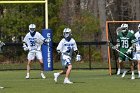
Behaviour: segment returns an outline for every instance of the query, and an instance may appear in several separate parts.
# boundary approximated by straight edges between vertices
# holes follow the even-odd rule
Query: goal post
[[[27,4],[34,3],[32,4],[37,3],[39,4],[40,3],[44,3],[45,5],[45,29],[48,29],[48,0],[43,0],[45,1],[0,1],[0,4],[22,4],[20,3],[25,4]]]
[[[128,24],[128,29],[130,30],[134,30],[132,31],[136,32],[138,28],[138,24],[140,24],[140,21],[106,21],[106,33],[107,43],[109,41],[113,43],[115,45],[116,44],[117,36],[116,29],[121,26],[121,24],[125,23]],[[111,49],[110,49],[109,45],[107,49],[108,49],[108,60],[109,74],[111,75],[115,73],[116,73],[117,69],[117,65],[118,53],[115,51]]]

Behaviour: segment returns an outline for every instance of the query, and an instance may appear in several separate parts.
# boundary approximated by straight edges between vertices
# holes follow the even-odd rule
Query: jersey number
[[[35,41],[30,41],[30,43],[31,45],[29,46],[35,46]]]
[[[71,47],[67,47],[67,52],[69,53],[71,51]]]
[[[122,42],[122,48],[128,48],[129,46],[128,40],[121,40]]]

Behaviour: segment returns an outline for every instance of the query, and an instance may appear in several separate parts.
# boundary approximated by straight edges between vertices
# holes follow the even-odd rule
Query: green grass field
[[[53,80],[53,73],[58,71],[53,71],[47,72],[45,73],[47,77],[46,79],[41,79],[40,76],[40,71],[37,70],[31,71],[31,79],[27,79],[26,81],[25,76],[26,72],[25,70],[21,70],[19,71],[0,71],[0,85],[5,87],[4,89],[0,89],[0,93],[138,93],[140,84],[140,79],[130,80],[130,74],[128,74],[125,78],[121,78],[121,76],[117,76],[115,75],[109,76],[107,70],[73,70],[71,74],[71,81],[75,82],[74,83],[74,84],[69,85],[67,84],[63,84],[63,82],[64,76],[59,77],[58,83],[56,84]]]

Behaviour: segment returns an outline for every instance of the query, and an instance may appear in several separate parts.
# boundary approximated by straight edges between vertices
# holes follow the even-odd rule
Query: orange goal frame
[[[106,21],[106,39],[108,43],[109,39],[109,37],[108,30],[109,32],[108,25],[110,23],[140,23],[140,19],[139,21]],[[107,50],[108,54],[108,63],[109,71],[109,75],[112,75],[112,68],[111,63],[110,52],[110,48],[109,45]]]

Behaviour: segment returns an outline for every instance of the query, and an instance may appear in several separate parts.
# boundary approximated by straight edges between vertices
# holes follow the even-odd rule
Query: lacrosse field
[[[58,71],[60,70],[48,71],[50,72],[45,72],[45,74],[47,78],[45,79],[41,79],[39,70],[31,70],[30,79],[25,79],[26,71],[27,70],[15,70],[13,71],[0,71],[0,86],[5,87],[2,89],[0,89],[0,93],[138,93],[140,84],[140,79],[137,78],[137,73],[136,76],[135,74],[136,78],[135,80],[131,80],[131,74],[127,74],[124,78],[121,78],[121,74],[120,76],[114,75],[110,76],[108,73],[108,70],[72,70],[71,76],[70,80],[74,82],[73,84],[63,84],[64,76],[60,76],[57,83],[54,82],[53,73]]]

